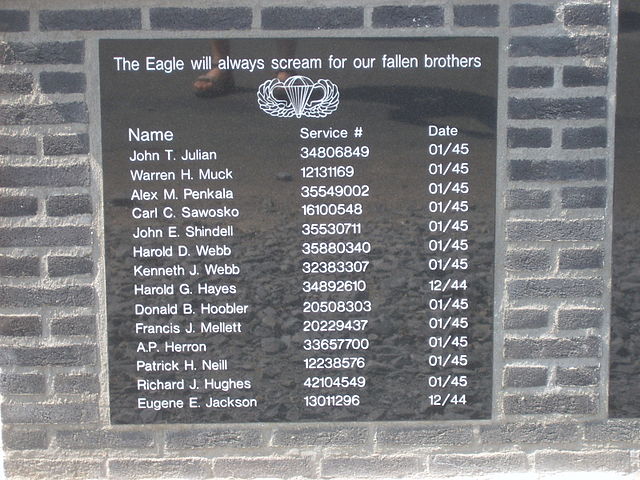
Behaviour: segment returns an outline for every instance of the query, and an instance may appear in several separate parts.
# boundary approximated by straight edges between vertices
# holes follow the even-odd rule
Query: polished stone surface
[[[640,417],[640,403],[637,398],[640,393],[640,251],[637,246],[640,234],[640,193],[637,185],[640,180],[640,164],[637,159],[640,148],[640,97],[638,93],[638,75],[640,68],[638,53],[640,46],[640,3],[636,1],[621,1],[620,6],[618,56],[614,190],[614,206],[611,326],[609,403],[610,417]]]
[[[488,38],[374,39],[329,39],[294,40],[234,39],[228,44],[232,58],[266,59],[265,69],[232,72],[234,87],[208,99],[195,96],[191,87],[201,71],[192,71],[188,60],[210,55],[211,43],[200,40],[101,40],[101,99],[111,422],[116,423],[176,423],[478,419],[491,417],[493,292],[496,143],[497,39]],[[269,63],[284,50],[295,50],[295,58],[321,58],[322,69],[296,69],[314,84],[308,102],[326,97],[317,81],[327,79],[339,89],[339,106],[324,118],[310,118],[309,102],[301,117],[277,118],[259,110],[256,92],[276,74]],[[116,57],[185,59],[188,67],[179,72],[115,71]],[[304,242],[370,242],[371,253],[303,255]],[[305,300],[371,303],[371,312],[313,314],[303,312]],[[303,185],[367,185],[368,196],[302,197]],[[363,292],[302,293],[303,281],[366,280]],[[365,273],[304,274],[305,262],[370,262]],[[305,320],[369,320],[364,331],[304,332]],[[362,204],[362,215],[303,216],[303,204]],[[369,348],[327,351],[305,350],[305,340],[342,338],[368,341]],[[302,236],[305,223],[360,223],[358,234]],[[364,368],[304,369],[305,359],[322,357],[365,358]],[[482,68],[423,68],[424,56],[444,58],[482,57]],[[302,178],[303,166],[353,166],[353,176],[345,178]],[[129,142],[129,129],[174,132],[172,141]],[[384,68],[381,64],[383,55],[418,58],[418,68]],[[345,139],[301,139],[301,129],[348,132]],[[313,147],[352,147],[351,158],[324,159]],[[305,397],[323,397],[322,402],[350,402],[358,394],[359,406],[305,407]],[[289,108],[291,95],[278,86],[270,99],[272,107]],[[194,227],[220,228],[228,236],[188,238]],[[315,388],[303,386],[308,377],[326,378],[349,385]],[[230,314],[201,314],[201,305],[234,305]],[[216,152],[213,160],[179,160],[185,151]],[[143,276],[143,269],[175,266],[175,276]],[[134,257],[134,248],[161,248],[162,257]],[[167,312],[154,315],[136,314],[136,305],[167,308]],[[140,402],[149,407],[163,401],[184,401],[184,407],[138,408]],[[372,68],[353,68],[354,58],[376,59]],[[329,68],[329,56],[347,58],[344,69]],[[210,402],[230,400],[249,407],[208,406]],[[157,361],[178,371],[144,371]],[[469,327],[451,328],[452,321],[467,316]],[[157,380],[174,389],[143,390]],[[144,172],[157,172],[156,180],[133,180]],[[428,136],[428,125],[439,126],[443,137]],[[452,270],[453,261],[467,260],[469,267]],[[148,333],[150,326],[165,326],[167,333]],[[213,179],[199,179],[201,170],[211,170]],[[449,209],[461,201],[466,201],[466,211]],[[178,158],[167,162],[165,149],[171,149]],[[201,332],[201,323],[223,332]],[[435,201],[446,213],[428,211]],[[448,326],[430,330],[436,318]],[[201,371],[202,361],[219,370]],[[456,170],[463,162],[469,165],[469,172]],[[178,345],[200,352],[175,351]],[[157,238],[132,238],[139,233]],[[202,192],[202,199],[185,189]],[[195,313],[183,313],[189,304]]]

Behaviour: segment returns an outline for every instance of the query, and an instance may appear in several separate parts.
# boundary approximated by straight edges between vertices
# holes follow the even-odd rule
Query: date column
[[[470,245],[469,233],[472,226],[468,217],[470,206],[469,196],[471,187],[469,180],[470,166],[469,158],[470,145],[460,138],[458,128],[449,125],[443,126],[429,125],[427,129],[428,142],[427,149],[427,164],[426,246],[429,277],[427,284],[427,333],[426,344],[428,371],[426,390],[429,406],[443,408],[466,405],[468,400],[466,390],[470,381],[466,367],[469,362],[468,351],[470,312],[474,310],[465,292],[471,287],[467,274],[471,261],[469,253]]]

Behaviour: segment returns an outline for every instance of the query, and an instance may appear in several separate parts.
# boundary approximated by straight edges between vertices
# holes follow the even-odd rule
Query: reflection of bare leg
[[[278,39],[276,42],[276,49],[278,57],[281,58],[291,59],[295,58],[296,40],[292,39]],[[279,70],[276,76],[280,81],[284,81],[291,76],[297,73],[293,70]]]
[[[203,96],[214,96],[227,93],[234,87],[233,77],[231,71],[225,70],[221,70],[217,65],[218,61],[227,57],[230,53],[230,47],[229,40],[220,39],[212,41],[212,63],[214,68],[205,74],[198,77],[193,85],[196,95]]]

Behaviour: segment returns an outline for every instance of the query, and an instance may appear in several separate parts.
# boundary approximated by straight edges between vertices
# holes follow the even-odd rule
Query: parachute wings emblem
[[[302,117],[323,118],[331,114],[339,107],[339,89],[331,80],[321,79],[315,82],[304,76],[296,75],[288,78],[284,81],[276,79],[267,80],[258,87],[257,98],[259,107],[269,115],[279,117]]]

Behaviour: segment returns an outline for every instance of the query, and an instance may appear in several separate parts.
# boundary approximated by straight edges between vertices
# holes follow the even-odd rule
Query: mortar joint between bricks
[[[264,442],[267,447],[274,447],[274,442],[278,427],[271,426],[261,430],[261,434],[262,442]]]
[[[378,448],[378,426],[371,424],[367,426],[367,445],[371,451],[376,451]]]

